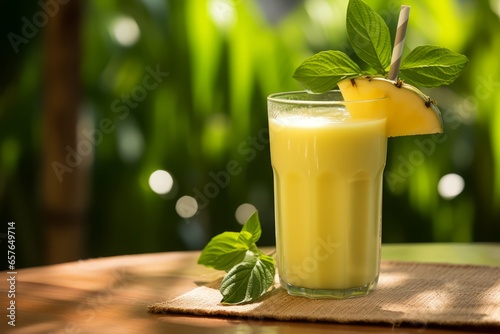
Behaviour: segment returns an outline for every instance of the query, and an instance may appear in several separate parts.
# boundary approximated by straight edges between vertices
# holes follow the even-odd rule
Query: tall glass
[[[331,91],[324,94],[310,94],[306,92],[291,92],[274,94],[268,97],[268,108],[271,157],[274,179],[277,261],[281,284],[290,294],[316,298],[344,298],[365,295],[375,288],[379,275],[381,244],[381,222],[382,182],[387,150],[386,121],[383,115],[383,99],[362,101],[343,101],[339,91]],[[365,113],[370,118],[353,118],[348,112],[358,108],[357,115]]]

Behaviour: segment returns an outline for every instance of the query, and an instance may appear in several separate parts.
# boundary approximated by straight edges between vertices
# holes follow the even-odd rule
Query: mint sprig
[[[221,301],[222,304],[240,304],[255,301],[271,288],[274,282],[275,270],[275,266],[273,258],[261,252],[255,244],[260,238],[262,231],[257,211],[247,221],[239,232],[224,232],[212,238],[202,251],[197,263],[218,270],[228,271],[221,283],[220,291],[223,297]]]
[[[344,53],[340,51],[323,51],[305,60],[295,72],[293,76],[296,79],[307,89],[309,89],[314,92],[324,92],[329,90],[333,87],[340,81],[347,78],[359,76],[362,71],[357,64]]]
[[[221,285],[220,290],[223,296],[221,304],[237,304],[255,301],[260,298],[263,294],[267,292],[274,282],[274,277],[275,271],[273,258],[262,253],[257,256],[252,255],[246,260],[233,267],[223,279]]]
[[[358,56],[362,60],[373,68],[380,74],[385,74],[388,67],[390,65],[392,48],[389,29],[382,17],[366,4],[362,1],[350,1],[347,10],[346,27],[349,40],[354,51]]]
[[[386,77],[389,70],[392,46],[389,30],[381,16],[361,0],[350,0],[347,8],[346,23],[347,34],[353,50],[360,59],[367,64],[370,69],[362,71],[360,67],[344,53],[339,51],[326,51],[320,52],[306,59],[296,70],[293,77],[299,81],[306,89],[316,93],[322,93],[334,88],[342,80],[357,77],[368,74],[374,74]],[[415,86],[436,87],[451,84],[460,74],[468,62],[467,57],[454,52],[446,48],[429,45],[425,45],[416,48],[407,56],[402,59],[399,75],[400,79]]]
[[[429,45],[425,45],[417,47],[413,50],[404,58],[400,68],[400,77],[418,86],[429,87],[436,87],[436,83],[440,85],[449,85],[458,77],[468,63],[467,57],[454,52],[442,47]]]

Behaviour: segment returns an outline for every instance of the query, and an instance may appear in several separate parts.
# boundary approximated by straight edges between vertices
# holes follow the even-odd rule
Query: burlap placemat
[[[198,315],[247,317],[261,319],[316,321],[347,323],[378,323],[401,324],[405,323],[456,326],[500,326],[500,267],[397,262],[383,262],[378,287],[373,293],[364,297],[341,300],[316,300],[288,295],[285,290],[278,286],[258,302],[244,305],[226,306],[219,304],[221,297],[217,284],[210,284],[199,287],[173,300],[149,305],[148,310],[153,313],[182,313]]]

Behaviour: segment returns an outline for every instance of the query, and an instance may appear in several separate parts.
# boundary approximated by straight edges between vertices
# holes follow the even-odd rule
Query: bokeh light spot
[[[130,120],[125,120],[117,125],[117,139],[118,151],[121,157],[125,162],[130,163],[135,162],[139,160],[144,150],[144,139],[136,123]]]
[[[111,32],[114,38],[120,45],[125,46],[131,46],[135,44],[138,40],[140,36],[140,31],[139,27],[134,19],[130,17],[126,16],[120,16],[113,21],[111,25]]]
[[[157,170],[150,175],[149,180],[149,184],[152,190],[156,193],[162,195],[169,193],[173,187],[173,179],[170,173],[164,170]]]
[[[211,0],[208,5],[210,14],[213,20],[218,27],[223,28],[228,28],[234,23],[236,15],[235,8],[234,9],[235,3],[231,0]]]
[[[176,204],[175,208],[178,215],[183,218],[190,218],[194,216],[197,212],[198,210],[198,204],[195,198],[190,196],[184,196],[180,198],[179,198]]]
[[[438,184],[438,191],[441,197],[445,199],[452,199],[458,196],[464,189],[465,184],[464,180],[461,175],[456,174],[452,173],[443,176],[440,180]]]
[[[242,225],[246,223],[246,222],[255,211],[257,211],[256,207],[254,205],[247,203],[243,203],[245,204],[242,204],[237,208],[235,213],[235,217],[238,222],[238,223]]]

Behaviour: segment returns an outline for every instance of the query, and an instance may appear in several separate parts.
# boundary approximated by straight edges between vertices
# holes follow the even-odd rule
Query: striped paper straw
[[[393,80],[397,80],[403,51],[406,33],[409,17],[410,10],[410,6],[403,5],[400,12],[398,24],[392,56],[390,69],[388,79]]]

